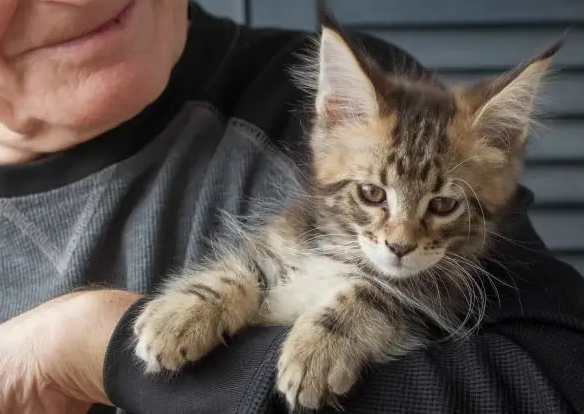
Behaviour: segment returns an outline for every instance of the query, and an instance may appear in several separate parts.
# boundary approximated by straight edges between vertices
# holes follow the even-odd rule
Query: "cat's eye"
[[[460,203],[456,199],[447,197],[434,197],[430,202],[428,206],[428,212],[434,215],[439,216],[446,216],[452,213],[456,210]]]
[[[377,186],[369,184],[363,184],[358,186],[358,190],[360,195],[365,202],[373,204],[379,204],[383,203],[386,199],[386,195],[385,190]]]

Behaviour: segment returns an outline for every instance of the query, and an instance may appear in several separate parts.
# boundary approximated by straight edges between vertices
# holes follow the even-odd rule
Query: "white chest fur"
[[[354,266],[346,265],[322,256],[310,255],[293,261],[295,270],[287,274],[287,281],[279,283],[271,288],[267,293],[261,308],[259,324],[273,324],[290,325],[294,323],[298,316],[310,309],[331,300],[339,291],[345,289],[351,283],[347,275],[357,270]]]

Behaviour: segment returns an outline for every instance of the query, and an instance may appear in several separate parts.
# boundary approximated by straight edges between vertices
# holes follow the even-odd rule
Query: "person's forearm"
[[[103,380],[103,364],[105,355],[111,336],[121,317],[132,304],[141,297],[137,294],[118,290],[92,290],[73,293],[54,300],[43,312],[58,312],[59,318],[48,318],[51,323],[48,340],[57,341],[57,345],[66,357],[61,361],[57,361],[53,358],[45,358],[46,362],[55,365],[47,368],[46,372],[54,373],[53,381],[61,386],[63,393],[77,399],[94,403],[111,404],[105,394]],[[70,367],[82,367],[75,370],[73,375]]]
[[[144,365],[133,355],[132,340],[133,342],[132,323],[146,298],[132,306],[124,315],[112,338],[105,362],[105,382],[107,394],[116,407],[138,414],[150,414],[172,412],[223,414],[234,412],[240,407],[237,412],[257,413],[263,410],[267,404],[272,404],[273,380],[279,348],[288,330],[283,327],[258,327],[246,330],[238,334],[230,341],[229,346],[221,346],[193,366],[189,366],[172,376],[149,374],[144,374]]]

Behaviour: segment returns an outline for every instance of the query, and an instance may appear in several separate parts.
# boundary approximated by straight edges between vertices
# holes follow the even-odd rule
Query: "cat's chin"
[[[389,279],[403,279],[416,276],[421,272],[421,270],[408,267],[404,265],[398,265],[396,266],[388,264],[381,265],[375,262],[375,267],[385,276]]]
[[[404,260],[400,260],[375,246],[365,240],[360,240],[361,247],[372,267],[379,273],[388,279],[403,279],[417,276],[418,275],[434,265],[440,260],[441,255],[423,256],[413,254],[412,257],[408,257]]]

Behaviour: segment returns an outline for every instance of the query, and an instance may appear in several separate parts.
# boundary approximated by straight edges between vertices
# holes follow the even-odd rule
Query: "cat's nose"
[[[405,256],[411,252],[416,249],[417,246],[413,244],[391,243],[390,244],[387,240],[385,243],[389,250],[393,253],[399,258],[401,258]]]

